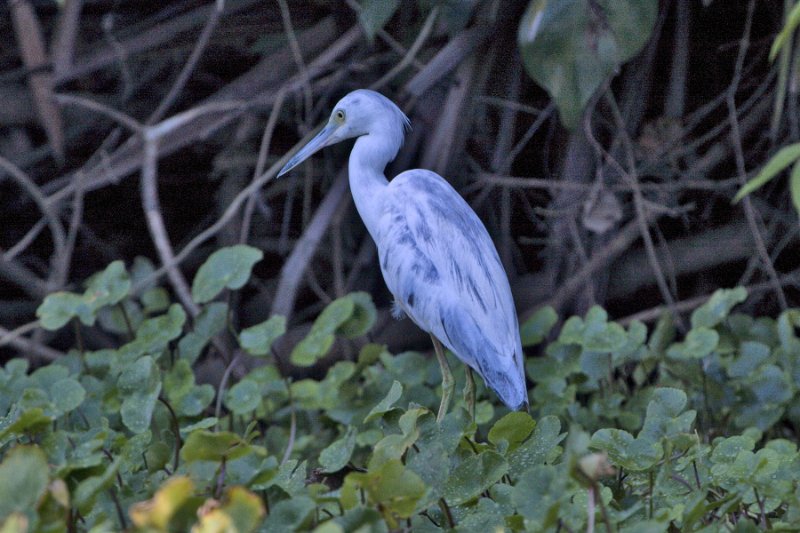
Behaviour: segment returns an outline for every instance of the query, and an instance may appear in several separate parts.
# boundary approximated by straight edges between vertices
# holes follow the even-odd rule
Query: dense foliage
[[[281,316],[236,332],[231,329],[229,308],[218,297],[244,285],[261,253],[244,245],[219,250],[200,268],[191,289],[204,308],[191,326],[182,308],[170,302],[164,289],[144,283],[153,268],[140,259],[129,272],[117,261],[88,280],[84,292],[50,294],[37,311],[44,326],[54,330],[77,321],[125,339],[117,347],[94,351],[72,350],[66,357],[32,371],[25,359],[10,360],[0,372],[0,411],[9,413],[0,422],[0,518],[3,531],[292,531],[482,530],[583,531],[591,521],[604,531],[796,531],[800,522],[800,456],[795,443],[800,422],[799,310],[786,311],[776,320],[731,313],[746,296],[744,289],[720,291],[692,314],[690,331],[677,337],[668,316],[652,332],[635,320],[625,327],[610,321],[600,307],[566,321],[554,337],[555,312],[544,307],[521,327],[525,346],[547,346],[527,359],[527,374],[532,378],[531,413],[509,412],[480,386],[475,421],[470,420],[460,400],[440,426],[434,420],[439,374],[434,357],[416,352],[394,354],[364,339],[376,316],[370,298],[359,292],[330,303],[291,353],[294,365],[311,366],[328,352],[335,338],[346,338],[358,348],[356,359],[334,362],[322,379],[289,380],[280,375],[269,346],[286,331]],[[236,380],[223,379],[220,390],[196,381],[192,365],[212,344],[236,340],[238,353],[260,363]],[[463,366],[453,361],[457,379],[464,380]]]

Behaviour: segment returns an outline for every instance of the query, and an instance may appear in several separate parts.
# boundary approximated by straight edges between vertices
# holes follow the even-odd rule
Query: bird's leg
[[[445,357],[444,348],[436,337],[431,335],[432,340],[437,358],[440,366],[442,377],[442,397],[437,417],[437,423],[441,423],[447,411],[454,387],[454,379],[448,363]]]
[[[467,365],[465,365],[466,371],[466,376],[464,390],[463,388],[464,400],[470,416],[473,421],[475,420],[475,383],[472,369]]]

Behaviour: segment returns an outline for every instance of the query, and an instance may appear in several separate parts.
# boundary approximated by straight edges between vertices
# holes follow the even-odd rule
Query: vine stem
[[[173,463],[173,472],[177,471],[179,464],[179,453],[182,446],[182,442],[178,420],[175,412],[167,400],[159,395],[158,399],[167,409],[170,413],[172,429],[175,435],[176,442]]]

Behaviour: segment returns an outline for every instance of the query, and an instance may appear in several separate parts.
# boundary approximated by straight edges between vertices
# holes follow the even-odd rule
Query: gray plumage
[[[492,241],[482,222],[459,194],[440,176],[428,170],[416,169],[402,172],[389,183],[382,172],[400,149],[408,119],[394,103],[374,91],[357,89],[338,102],[326,127],[290,160],[278,175],[284,174],[321,148],[351,137],[357,138],[349,159],[350,186],[357,209],[377,246],[381,271],[397,306],[422,329],[436,337],[462,361],[476,371],[510,409],[526,408],[528,403],[517,317],[507,277]]]

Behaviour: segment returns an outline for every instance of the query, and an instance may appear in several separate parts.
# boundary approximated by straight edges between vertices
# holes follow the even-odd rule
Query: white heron
[[[474,417],[474,383],[470,369],[476,371],[507,407],[513,410],[529,408],[517,317],[508,280],[495,247],[483,223],[460,195],[441,176],[428,170],[416,169],[403,172],[390,181],[383,174],[386,165],[394,159],[402,145],[409,120],[391,100],[374,91],[361,89],[349,93],[338,102],[324,128],[283,167],[278,175],[283,175],[322,148],[349,138],[356,138],[349,160],[349,183],[356,207],[366,227],[377,246],[380,265],[385,282],[395,299],[395,311],[400,317],[404,312],[419,327],[430,334],[442,372],[442,398],[436,420],[441,421],[447,411],[454,384],[442,343],[467,366],[467,380],[464,392],[468,408]]]

